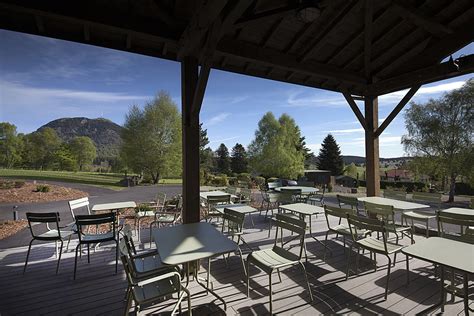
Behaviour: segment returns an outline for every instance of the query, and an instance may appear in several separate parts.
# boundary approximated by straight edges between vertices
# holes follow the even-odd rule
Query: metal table
[[[280,192],[282,191],[282,188],[289,191],[290,190],[301,191],[301,194],[310,194],[314,193],[319,192],[319,188],[300,186],[283,186],[285,187],[280,187],[274,188],[275,191]]]
[[[359,196],[358,201],[365,201],[371,203],[383,205],[389,205],[394,207],[395,209],[403,211],[413,210],[418,209],[428,208],[431,206],[416,203],[403,201],[392,199],[380,197],[360,197]]]
[[[474,209],[470,209],[460,208],[452,207],[454,208],[449,208],[441,211],[444,213],[447,213],[459,215],[474,215]]]
[[[109,210],[114,211],[118,211],[123,209],[134,208],[138,205],[133,201],[126,201],[124,202],[119,202],[100,204],[95,204],[92,208],[91,210],[95,212],[100,211],[105,211]]]
[[[200,198],[204,200],[207,200],[207,197],[210,196],[219,196],[230,195],[231,199],[234,200],[238,199],[239,198],[235,195],[222,191],[217,190],[215,191],[200,192]]]
[[[311,219],[313,215],[316,216],[319,214],[324,214],[324,209],[321,207],[309,204],[303,203],[294,203],[290,204],[279,205],[279,209],[288,211],[298,213],[300,218],[306,222],[306,217],[309,216],[309,236],[317,242],[322,245],[332,253],[332,252],[324,243],[319,240],[312,234],[312,230]],[[306,246],[305,248],[305,255],[306,253]],[[307,261],[307,255],[306,258]]]
[[[224,204],[222,205],[216,205],[215,208],[220,213],[224,214],[224,209],[229,209],[236,212],[246,215],[249,217],[253,227],[255,226],[251,214],[252,213],[258,212],[259,210],[247,204]]]
[[[185,224],[157,229],[153,231],[153,236],[161,259],[163,263],[172,265],[187,264],[187,283],[189,280],[190,262],[195,262],[192,268],[195,281],[222,302],[226,310],[226,303],[222,298],[209,287],[209,268],[208,273],[207,285],[200,282],[197,276],[197,272],[199,264],[199,260],[204,259],[210,260],[210,258],[237,250],[237,244],[215,229],[212,225],[202,222],[197,223]]]
[[[401,251],[406,255],[441,266],[441,298],[440,302],[424,311],[419,313],[420,314],[424,313],[437,307],[443,303],[445,289],[444,282],[444,267],[451,268],[460,271],[464,274],[464,309],[466,314],[469,314],[468,297],[468,274],[474,274],[474,245],[472,244],[444,238],[436,237],[432,237],[423,240],[417,241],[417,243],[406,247]],[[444,311],[443,305],[440,310]]]

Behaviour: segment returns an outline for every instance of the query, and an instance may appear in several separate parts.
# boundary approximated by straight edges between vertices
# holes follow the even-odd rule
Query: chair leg
[[[360,248],[357,249],[356,264],[356,275],[360,274],[359,273],[359,262],[360,252]]]
[[[69,236],[66,248],[66,253],[68,250],[68,249],[72,236],[72,234],[70,235]]]
[[[374,262],[374,269],[376,273],[377,270],[377,265],[376,254],[374,251],[374,260],[373,258]]]
[[[124,315],[127,316],[129,315],[129,311],[131,307],[132,300],[132,296],[131,292],[132,291],[128,292],[127,297],[127,301]]]
[[[351,243],[348,253],[347,258],[346,275],[346,280],[348,280],[349,275],[350,263],[350,259],[352,251],[353,246]]]
[[[272,288],[272,274],[270,271],[269,276],[269,303],[270,311],[270,315],[273,315],[272,310],[272,295],[273,297]]]
[[[407,278],[407,286],[408,286],[410,282],[409,269],[409,258],[407,254],[406,258],[406,262]]]
[[[280,284],[282,281],[281,276],[280,269],[277,269],[277,272],[279,279]]]
[[[87,251],[88,263],[90,263],[90,246],[91,245],[87,244]]]
[[[387,299],[388,289],[390,276],[391,266],[391,260],[389,256],[387,254],[388,262],[389,260],[388,264],[387,277],[386,284],[385,293],[384,297],[386,301]]]
[[[118,266],[119,250],[119,242],[117,238],[116,243],[116,257],[115,270],[115,274],[117,274],[118,270]]]
[[[239,254],[242,264],[244,272],[245,277],[247,274],[247,272],[245,268],[245,265],[241,249],[240,248],[239,246],[238,249]],[[227,260],[226,263],[227,265]]]
[[[58,274],[60,262],[62,253],[63,246],[63,242],[64,241],[60,240],[60,246],[57,265],[56,272],[56,274]]]
[[[82,244],[80,244],[76,246],[75,252],[75,256],[74,271],[74,281],[76,278],[77,262],[77,254],[79,249],[81,245]]]
[[[327,244],[328,235],[330,231],[328,230],[326,233],[325,237],[324,250],[323,260],[325,261],[326,260]]]
[[[27,266],[30,253],[31,249],[32,243],[34,240],[35,239],[32,239],[29,244],[29,245],[26,258],[25,264],[23,272],[23,274],[25,274]]]
[[[310,296],[310,300],[312,303],[313,299],[312,292],[310,287],[309,280],[307,274],[306,269],[303,263],[301,262],[299,262],[303,270],[304,276],[305,274],[305,278],[307,285],[308,291]]]
[[[247,281],[247,299],[249,296],[249,285],[250,275],[249,270],[250,264],[248,256],[247,259],[247,279],[246,277]]]

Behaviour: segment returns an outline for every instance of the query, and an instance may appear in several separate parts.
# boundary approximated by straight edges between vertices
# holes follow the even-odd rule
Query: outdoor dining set
[[[181,224],[182,200],[180,195],[170,200],[161,191],[153,202],[139,205],[131,201],[91,205],[87,198],[70,201],[69,206],[74,222],[61,228],[58,213],[27,213],[33,240],[55,241],[59,246],[56,273],[58,273],[63,241],[77,235],[78,241],[75,251],[74,280],[76,276],[77,262],[85,246],[89,263],[91,248],[107,242],[115,242],[115,273],[120,256],[128,281],[126,312],[133,305],[138,312],[142,306],[178,294],[172,313],[181,311],[181,303],[187,297],[187,312],[191,314],[191,295],[188,284],[192,280],[222,303],[223,309],[227,309],[226,301],[213,288],[210,275],[212,259],[222,255],[226,263],[232,253],[237,253],[240,259],[248,297],[251,289],[251,269],[257,268],[269,276],[269,312],[273,313],[272,275],[276,272],[281,282],[281,270],[290,267],[299,267],[304,278],[309,300],[313,302],[313,294],[307,272],[309,258],[307,241],[312,240],[324,248],[316,260],[326,260],[327,255],[333,252],[328,242],[330,234],[336,235],[336,239],[342,239],[346,261],[346,280],[354,273],[359,276],[359,256],[369,256],[377,272],[377,254],[388,259],[384,296],[387,300],[391,268],[397,263],[397,254],[404,255],[406,267],[406,285],[410,282],[410,257],[434,264],[437,275],[440,279],[441,299],[437,305],[428,307],[427,311],[440,306],[443,312],[447,293],[463,297],[465,314],[472,311],[469,306],[469,279],[474,272],[474,210],[465,208],[442,209],[432,196],[412,194],[407,201],[406,194],[396,195],[387,190],[384,197],[363,197],[337,195],[337,205],[329,205],[325,200],[326,188],[303,186],[269,187],[260,192],[262,201],[256,201],[257,194],[246,188],[229,187],[225,189],[200,192],[202,222],[188,224]],[[245,240],[246,230],[255,228],[254,217],[259,213],[268,223],[268,237],[272,247],[256,247]],[[140,242],[140,225],[148,218],[150,249],[139,251],[134,241]],[[323,240],[319,239],[311,224],[321,215],[327,225]],[[135,233],[120,213],[127,209],[136,209],[133,221]],[[46,233],[38,234],[34,223],[45,223],[48,228]],[[199,272],[202,262],[207,262],[206,278],[202,279]],[[31,242],[23,269],[26,273]],[[436,221],[437,231],[430,229],[430,222]],[[408,246],[398,243],[403,238],[408,238]],[[413,238],[418,231],[427,238]],[[355,269],[350,263],[355,252]],[[78,211],[86,209],[86,214],[79,215]],[[244,245],[247,251],[246,258],[243,253]],[[437,211],[426,211],[434,206]],[[273,231],[275,239],[269,239]]]

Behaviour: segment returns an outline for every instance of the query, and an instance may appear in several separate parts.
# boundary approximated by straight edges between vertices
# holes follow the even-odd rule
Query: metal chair
[[[243,229],[245,214],[234,211],[230,209],[224,208],[223,221],[222,229],[222,233],[232,238],[233,241],[236,236],[237,238],[237,248],[242,264],[245,276],[246,275],[246,271],[241,249],[240,246],[240,242],[244,243],[251,251],[252,249],[243,238]],[[224,259],[226,260],[225,254]]]
[[[138,315],[142,305],[153,303],[168,297],[177,292],[178,296],[177,303],[173,309],[171,315],[175,314],[178,307],[181,315],[181,302],[184,297],[185,292],[186,293],[188,302],[188,314],[191,315],[191,308],[190,293],[186,288],[182,286],[181,277],[179,272],[174,270],[161,270],[151,276],[137,279],[135,276],[137,272],[134,268],[134,265],[130,263],[126,255],[121,255],[121,258],[127,278],[129,289],[127,292],[127,302],[125,312],[126,315],[128,315],[133,300],[135,303],[135,312]]]
[[[90,215],[76,215],[76,226],[77,226],[79,242],[75,250],[74,279],[76,279],[77,261],[78,251],[81,247],[82,244],[87,245],[87,251],[88,263],[90,263],[90,245],[100,243],[111,241],[114,241],[116,245],[116,254],[115,273],[117,273],[118,257],[119,248],[118,245],[118,238],[116,230],[116,216],[114,212]],[[108,229],[103,233],[99,233],[98,229],[99,227]],[[95,233],[91,233],[91,225],[96,227]]]
[[[397,200],[406,200],[406,192],[402,191],[388,190],[384,190],[383,193],[383,197]]]
[[[358,199],[356,197],[348,196],[341,195],[337,194],[337,198],[338,202],[340,208],[345,208],[346,206],[350,207],[351,210],[355,210],[356,211],[358,215],[365,215],[360,213],[362,213],[362,211],[358,208],[359,203]]]
[[[68,205],[70,210],[73,221],[72,223],[68,224],[68,225],[73,231],[77,232],[77,228],[75,224],[75,219],[78,212],[84,213],[84,211],[85,211],[87,215],[91,215],[90,203],[88,197],[84,197],[84,198],[77,199],[69,201],[68,200]]]
[[[146,218],[155,217],[156,212],[160,211],[165,205],[166,201],[166,194],[162,192],[158,192],[156,196],[156,200],[148,203],[141,203],[140,205],[148,206],[147,207],[151,210],[143,210],[139,208],[136,209],[139,211],[136,211],[135,216],[135,227],[136,233],[138,236],[138,240],[140,240],[141,239],[140,228],[141,230],[140,221]]]
[[[252,200],[253,201],[252,197],[252,193],[251,189],[245,188],[241,188],[240,191],[239,195],[238,193],[239,199],[239,203],[246,204],[251,204]]]
[[[349,276],[350,258],[353,246],[357,247],[356,269],[356,273],[358,276],[358,269],[360,249],[368,250],[371,254],[374,253],[374,261],[375,271],[377,270],[376,259],[376,254],[382,254],[386,256],[388,260],[387,277],[384,298],[387,299],[388,289],[391,267],[392,265],[390,255],[400,252],[405,246],[398,245],[387,241],[388,237],[387,235],[388,231],[384,221],[375,218],[366,218],[354,215],[347,214],[347,217],[353,242],[350,246],[347,260],[346,279],[347,280]],[[382,233],[382,240],[370,236],[361,238],[362,235],[360,230]],[[407,283],[409,283],[409,260],[407,255],[406,257]],[[396,257],[392,263],[396,264]]]
[[[150,223],[149,227],[150,235],[150,248],[152,245],[152,232],[154,224],[159,228],[162,226],[166,226],[175,225],[181,220],[182,214],[182,202],[183,204],[182,195],[177,198],[176,204],[165,204],[164,207],[156,211],[154,215],[154,220]]]
[[[216,206],[220,205],[221,206],[228,204],[232,204],[231,199],[231,195],[229,194],[225,194],[227,195],[209,195],[207,196],[206,211],[205,220],[210,222],[213,218],[218,218],[222,217],[222,213],[217,210]]]
[[[321,193],[319,192],[314,193],[309,196],[307,200],[307,203],[314,205],[316,205],[318,202],[322,207],[324,204],[324,200],[326,188],[326,185],[323,186],[323,190]]]
[[[65,231],[62,231],[59,225],[60,220],[59,213],[55,212],[47,213],[37,213],[27,212],[26,215],[28,222],[28,226],[32,235],[32,239],[29,244],[25,265],[23,271],[23,275],[26,271],[29,257],[33,241],[55,241],[56,256],[58,259],[56,270],[56,274],[58,274],[59,268],[62,253],[63,243],[64,238],[68,238],[67,249],[70,242],[71,236],[74,232],[69,230]],[[45,224],[46,228],[46,232],[38,233],[38,231],[41,225],[31,225],[34,223]],[[55,228],[51,228],[48,224],[55,224]],[[60,243],[60,248],[58,252],[58,240]]]
[[[305,267],[301,260],[304,246],[304,239],[306,227],[306,223],[302,220],[296,219],[289,217],[285,214],[276,214],[275,226],[277,226],[273,248],[254,251],[247,256],[247,297],[249,297],[250,267],[251,263],[258,267],[269,275],[269,284],[270,296],[269,300],[270,310],[270,314],[272,314],[273,307],[272,300],[273,295],[272,284],[272,274],[276,269],[281,283],[280,269],[292,266],[298,265],[302,268],[306,281],[311,302],[313,299]],[[298,255],[288,250],[283,248],[283,230],[287,230],[299,236],[296,236],[299,241],[299,248]],[[279,227],[281,231],[281,246],[277,245]]]

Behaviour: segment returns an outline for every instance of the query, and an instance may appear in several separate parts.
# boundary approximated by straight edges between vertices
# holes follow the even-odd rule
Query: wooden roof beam
[[[422,85],[425,84],[447,79],[474,72],[474,54],[461,57],[453,61],[449,61],[433,66],[406,73],[390,78],[378,82],[368,86],[366,91],[366,95],[380,95],[409,88],[418,84]]]
[[[282,18],[286,16],[291,12],[296,10],[301,5],[296,1],[291,4],[274,9],[268,10],[261,12],[257,13],[253,15],[240,18],[235,24],[234,26],[240,28],[244,27],[251,24],[262,22],[266,20],[278,18]]]
[[[371,65],[372,45],[372,41],[373,33],[372,35],[373,23],[373,0],[365,0],[365,10],[364,15],[365,19],[364,28],[364,71],[366,79],[370,82],[372,81],[371,74]]]
[[[454,33],[452,29],[442,24],[435,21],[431,18],[426,16],[416,8],[402,5],[398,0],[392,0],[391,6],[398,15],[405,20],[412,22],[415,25],[422,28],[435,36],[440,37]]]
[[[362,113],[358,107],[352,96],[347,90],[343,90],[343,95],[354,113],[359,121],[364,130],[367,130],[367,124],[363,114]]]
[[[273,49],[267,48],[263,48],[251,43],[224,38],[218,43],[217,50],[222,54],[227,55],[231,55],[235,57],[254,61],[258,63],[273,67],[297,72],[308,75],[316,76],[324,78],[333,78],[340,81],[362,86],[366,85],[366,79],[358,74],[354,73],[332,66],[315,62],[311,62],[301,63],[296,56],[285,54]]]

